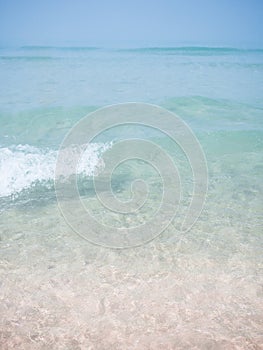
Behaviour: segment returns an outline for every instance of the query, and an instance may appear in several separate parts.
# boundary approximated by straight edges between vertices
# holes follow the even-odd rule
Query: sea
[[[193,46],[108,48],[80,46],[24,46],[0,48],[0,332],[0,349],[249,349],[261,349],[263,345],[262,329],[263,309],[262,249],[263,239],[263,48]],[[56,176],[61,153],[73,130],[80,130],[84,119],[87,134],[94,137],[86,140],[75,178],[64,180]],[[119,144],[124,155],[113,170],[109,181],[102,178],[98,187],[94,183],[107,166],[105,157]],[[142,179],[147,185],[147,196],[143,186],[140,193],[147,198],[131,213],[120,209],[135,197],[136,179]],[[169,137],[167,130],[180,138],[179,124],[191,134],[191,139],[182,137],[182,143],[193,145],[192,154],[187,154],[176,138]],[[144,162],[143,156],[151,145],[164,152]],[[173,183],[170,161],[174,164],[181,181]],[[81,201],[93,219],[87,222],[79,205]],[[193,224],[183,231],[181,224],[187,214]],[[189,212],[193,197],[199,199],[198,207]],[[108,204],[116,200],[121,206],[112,211]],[[167,211],[159,210],[170,195]],[[150,109],[152,119],[149,127],[145,116]],[[69,189],[77,185],[78,199]],[[132,111],[125,122],[125,107]],[[171,175],[168,181],[162,174],[163,169]],[[98,129],[102,118],[108,127]],[[136,153],[128,159],[124,150]],[[199,177],[201,186],[194,190]],[[73,145],[67,154],[75,153]],[[172,122],[167,126],[165,116]],[[131,232],[136,227],[136,236]]]

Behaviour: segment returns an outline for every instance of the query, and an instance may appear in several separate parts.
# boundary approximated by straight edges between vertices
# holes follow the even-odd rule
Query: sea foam
[[[23,190],[29,188],[35,184],[49,182],[53,180],[55,175],[55,170],[58,153],[58,150],[42,149],[28,145],[19,145],[15,146],[0,148],[0,196],[4,197],[19,193]],[[101,164],[101,154],[111,146],[109,144],[97,143],[92,143],[87,145],[75,172],[83,174],[86,176],[91,176],[96,175],[98,165]]]

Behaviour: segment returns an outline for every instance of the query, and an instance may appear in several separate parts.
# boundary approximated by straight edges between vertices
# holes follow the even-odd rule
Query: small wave
[[[139,53],[152,54],[161,54],[166,53],[164,54],[183,55],[193,55],[200,56],[204,55],[208,56],[213,55],[223,55],[236,54],[259,53],[263,53],[263,49],[246,49],[230,47],[213,47],[191,46],[182,46],[180,47],[148,47],[136,48],[120,49],[119,51]]]
[[[39,148],[27,145],[20,145],[10,147],[0,148],[0,197],[5,197],[17,194],[26,189],[28,189],[40,183],[48,185],[54,179],[56,163],[58,152],[59,151],[47,149],[39,149]],[[100,164],[101,154],[111,146],[109,144],[91,143],[86,147],[77,170],[77,172],[86,176],[91,176],[95,174]]]
[[[59,57],[43,56],[0,56],[0,60],[7,61],[44,61],[55,60],[59,59]]]
[[[23,46],[19,49],[26,50],[50,50],[69,51],[89,51],[98,50],[99,48],[100,47],[88,46]]]

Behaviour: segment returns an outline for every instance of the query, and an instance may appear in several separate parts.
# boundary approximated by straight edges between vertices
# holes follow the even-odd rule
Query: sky
[[[136,44],[149,46],[185,44],[202,45],[248,46],[263,47],[263,0],[0,0],[0,45],[92,45],[103,46]]]

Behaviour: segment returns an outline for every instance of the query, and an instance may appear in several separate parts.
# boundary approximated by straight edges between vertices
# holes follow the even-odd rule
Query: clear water
[[[3,348],[120,349],[187,349],[196,347],[202,349],[259,349],[262,345],[262,237],[263,109],[263,50],[250,50],[223,48],[157,48],[127,49],[22,47],[24,48],[0,48],[0,244],[1,248],[0,263],[0,304],[1,324],[0,339]],[[54,188],[54,173],[59,146],[67,133],[81,118],[100,107],[110,104],[131,101],[157,104],[177,114],[191,127],[202,146],[207,159],[209,182],[207,197],[202,214],[191,230],[184,234],[178,233],[176,220],[157,238],[148,244],[128,250],[114,250],[96,246],[83,239],[70,229],[58,209]],[[142,214],[136,217],[112,215],[98,205],[94,191],[87,184],[104,152],[116,138],[145,137],[159,143],[175,159],[182,176],[183,196],[178,218],[188,206],[192,183],[191,170],[184,157],[167,139],[134,126],[105,133],[87,147],[85,175],[79,179],[81,196],[91,204],[95,216],[107,224],[128,227],[132,221],[139,222],[154,214],[160,192],[159,179],[146,166],[133,162],[119,169],[113,180],[113,188],[117,197],[127,199],[130,195],[130,180],[143,175],[149,180],[150,204]]]

